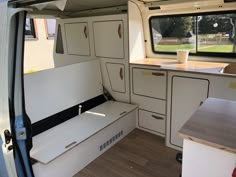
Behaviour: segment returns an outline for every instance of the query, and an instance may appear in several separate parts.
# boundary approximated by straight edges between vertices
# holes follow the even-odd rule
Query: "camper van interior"
[[[0,140],[1,146],[0,161],[0,177],[181,177],[236,177],[236,0],[65,0],[0,0]]]

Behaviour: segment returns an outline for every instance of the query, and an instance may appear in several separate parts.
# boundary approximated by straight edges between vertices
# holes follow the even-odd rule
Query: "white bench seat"
[[[65,122],[36,136],[33,139],[33,148],[30,153],[31,157],[35,160],[45,165],[49,163],[66,152],[89,138],[106,127],[110,125],[124,116],[137,108],[137,106],[113,101],[108,101],[88,111]]]

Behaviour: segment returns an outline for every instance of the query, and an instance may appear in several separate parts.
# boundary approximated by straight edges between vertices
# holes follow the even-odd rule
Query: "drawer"
[[[149,69],[133,68],[132,72],[133,78],[133,94],[151,97],[154,98],[162,99],[166,100],[166,85],[167,79],[166,75],[167,75],[166,71],[161,71]]]
[[[147,97],[137,95],[133,95],[132,93],[131,97],[131,101],[134,105],[135,104],[139,105],[139,108],[142,109],[157,113],[159,114],[166,115],[166,102],[167,101],[158,99]]]
[[[143,110],[139,110],[139,121],[138,123],[139,127],[159,133],[164,135],[165,133],[165,116],[164,116],[150,112],[145,111]]]

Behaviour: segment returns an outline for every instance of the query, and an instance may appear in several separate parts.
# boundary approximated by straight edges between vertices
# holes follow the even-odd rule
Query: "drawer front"
[[[150,112],[145,111],[141,110],[139,110],[139,125],[142,129],[143,128],[159,133],[164,135],[165,133],[165,116],[164,116]]]
[[[142,109],[157,113],[159,114],[166,115],[166,101],[158,99],[147,97],[136,95],[131,95],[131,101],[134,105],[135,104],[139,105],[139,108]]]
[[[151,97],[155,98],[162,99],[166,100],[166,82],[167,78],[166,75],[167,75],[166,71],[161,71],[148,69],[134,68],[133,69],[132,73],[133,77],[133,94]]]

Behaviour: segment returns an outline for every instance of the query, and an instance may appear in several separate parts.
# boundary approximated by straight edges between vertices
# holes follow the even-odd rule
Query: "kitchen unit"
[[[140,105],[139,109],[143,109],[163,116],[165,120],[163,124],[163,118],[154,119],[152,115],[149,116],[139,112],[139,128],[155,134],[161,130],[165,130],[165,133],[161,132],[166,139],[166,145],[177,150],[182,150],[183,144],[183,139],[178,133],[181,128],[191,116],[204,102],[209,97],[225,99],[236,101],[236,76],[222,73],[221,70],[229,64],[223,63],[216,63],[204,62],[190,61],[186,64],[179,64],[176,60],[166,59],[155,59],[147,58],[142,60],[138,60],[131,63],[131,75],[133,79],[132,87],[138,86],[136,90],[134,88],[131,93],[131,101]],[[148,84],[152,86],[147,89],[141,87],[147,87],[147,82],[150,80]],[[162,76],[153,76],[155,72]],[[168,78],[163,79],[163,74]],[[134,78],[139,75],[139,80]],[[136,70],[143,74],[138,74]],[[138,82],[142,82],[144,84],[139,84]],[[133,76],[134,71],[137,73]],[[147,119],[144,124],[144,119]],[[142,69],[146,67],[146,70]],[[146,79],[142,79],[143,76]]]

